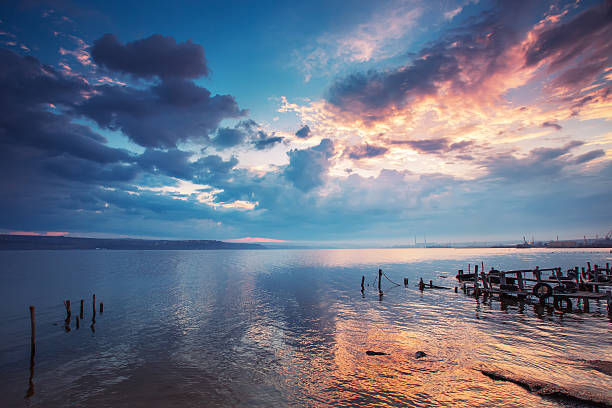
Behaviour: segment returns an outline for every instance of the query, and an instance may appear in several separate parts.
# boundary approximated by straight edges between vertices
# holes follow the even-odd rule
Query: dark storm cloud
[[[465,92],[473,91],[481,86],[485,79],[507,65],[503,54],[508,47],[517,41],[516,30],[521,23],[522,13],[528,2],[520,1],[512,4],[501,2],[495,10],[485,12],[477,18],[472,18],[467,26],[448,31],[441,39],[422,49],[410,63],[399,68],[385,71],[371,71],[353,74],[338,80],[330,87],[327,98],[329,102],[345,110],[357,113],[369,113],[371,119],[377,119],[384,110],[391,107],[400,108],[416,98],[436,94],[441,83],[449,83],[454,90]]]
[[[97,163],[89,160],[78,158],[67,155],[52,157],[44,162],[45,169],[64,179],[72,181],[78,181],[83,183],[105,185],[117,182],[127,182],[134,179],[140,170],[137,166],[129,164],[122,164],[118,163],[104,164]]]
[[[556,25],[540,34],[537,39],[525,52],[525,63],[529,66],[535,65],[544,59],[551,58],[550,67],[554,70],[566,64],[586,51],[591,50],[597,55],[609,58],[612,47],[609,40],[612,36],[612,2],[606,1],[583,12],[568,22]]]
[[[93,60],[98,64],[114,71],[133,75],[134,77],[149,78],[156,76],[162,78],[196,78],[207,75],[209,73],[203,47],[190,41],[179,43],[173,38],[156,34],[146,38],[122,44],[114,34],[106,34],[94,42],[91,52]]]
[[[27,146],[44,152],[43,156],[51,156],[66,154],[100,163],[109,163],[132,160],[128,151],[107,147],[105,138],[83,125],[72,122],[73,118],[65,113],[84,100],[83,94],[88,94],[92,90],[80,77],[67,77],[48,66],[41,65],[34,57],[22,57],[8,50],[0,49],[0,109],[3,113],[0,117],[0,145]]]
[[[218,155],[209,155],[199,159],[192,164],[194,171],[194,182],[202,184],[209,184],[217,186],[221,182],[226,180],[231,176],[233,168],[238,164],[238,160],[233,156],[229,160],[225,161]]]
[[[297,131],[296,132],[295,134],[298,138],[305,139],[309,138],[311,135],[311,131],[308,125],[305,125]]]
[[[211,144],[215,147],[219,149],[223,149],[236,146],[241,144],[245,141],[247,136],[245,132],[239,129],[233,128],[219,128],[216,135],[211,141]]]
[[[148,148],[138,159],[138,162],[143,169],[152,173],[160,172],[172,177],[190,180],[193,176],[193,168],[191,167],[188,159],[192,156],[192,154],[178,149],[170,149],[166,151],[162,150]]]
[[[561,130],[562,128],[562,126],[553,121],[544,121],[541,126],[544,127],[548,127],[553,128],[557,130]]]
[[[238,163],[237,159],[233,157],[226,161],[217,155],[210,155],[202,157],[194,161],[190,160],[193,155],[192,153],[175,149],[164,150],[152,149],[147,149],[138,159],[138,164],[145,170],[151,173],[158,174],[164,174],[168,176],[191,181],[202,184],[213,184],[221,182],[230,177],[232,171]]]
[[[209,91],[188,80],[166,80],[159,84],[146,89],[138,89],[130,87],[104,85],[96,87],[96,94],[76,108],[79,113],[92,119],[101,127],[121,131],[133,141],[145,147],[176,147],[177,143],[189,140],[208,141],[210,131],[214,131],[223,119],[243,116],[246,112],[241,110],[231,95],[212,95]]]
[[[507,69],[508,63],[507,50],[516,45],[523,39],[527,28],[532,28],[523,21],[531,14],[524,11],[534,7],[533,3],[519,1],[515,2],[499,2],[495,8],[468,20],[468,25],[448,31],[437,41],[422,49],[410,63],[395,69],[355,73],[335,81],[327,92],[327,100],[343,110],[363,115],[367,118],[375,120],[385,115],[385,109],[400,108],[420,97],[436,95],[442,83],[452,91],[462,94],[477,93],[489,78]],[[524,51],[525,66],[531,66],[545,60],[549,63],[549,72],[564,69],[553,81],[553,85],[579,87],[594,80],[608,66],[612,52],[612,44],[609,40],[612,36],[612,3],[608,1],[606,5],[597,6],[584,12],[565,24],[558,24],[538,35],[534,43]],[[569,67],[578,60],[580,67]]]
[[[382,109],[391,106],[400,106],[408,98],[433,94],[437,90],[436,83],[446,81],[455,77],[459,71],[457,61],[453,58],[439,54],[437,55],[429,55],[417,60],[411,65],[392,72],[383,72],[371,71],[364,73],[356,73],[335,82],[328,91],[328,101],[335,105],[347,110],[359,112]]]
[[[0,103],[3,109],[20,110],[39,108],[41,104],[52,104],[72,106],[83,99],[83,94],[91,90],[85,79],[78,77],[67,77],[50,66],[41,64],[36,58],[29,56],[21,56],[7,49],[0,48],[0,96]]]
[[[284,171],[284,177],[292,183],[295,187],[304,192],[307,192],[324,184],[327,178],[328,171],[331,164],[329,159],[333,156],[334,150],[333,140],[327,139],[322,139],[319,145],[309,148],[300,150],[296,149],[290,150],[287,154],[290,160],[289,164]]]
[[[349,158],[357,160],[365,158],[371,158],[375,157],[382,156],[388,151],[388,147],[372,145],[366,143],[365,145],[353,146],[347,149],[344,153],[347,154]]]
[[[185,197],[190,201],[175,200],[169,194],[138,189],[134,186],[161,187],[176,184],[176,178],[204,184],[224,184],[232,175],[238,160],[233,157],[227,160],[213,154],[192,161],[193,154],[178,149],[174,146],[182,141],[199,139],[209,144],[208,134],[214,132],[222,119],[244,115],[231,96],[212,96],[209,91],[184,78],[175,78],[182,73],[164,68],[156,72],[163,78],[152,86],[93,86],[84,78],[73,73],[58,71],[31,57],[23,57],[0,47],[0,171],[4,175],[0,180],[3,198],[0,202],[0,224],[3,228],[19,230],[61,230],[99,231],[126,233],[132,224],[132,233],[142,229],[155,233],[151,218],[157,221],[207,219],[215,215],[209,206],[198,202],[195,197]],[[148,148],[141,155],[109,146],[105,137],[91,128],[81,118],[92,119],[102,128],[122,131],[126,136]]]

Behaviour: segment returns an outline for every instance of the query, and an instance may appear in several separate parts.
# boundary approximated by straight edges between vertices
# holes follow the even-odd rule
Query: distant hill
[[[61,236],[57,237],[22,235],[4,235],[0,234],[0,250],[62,250],[89,249],[124,250],[207,250],[230,249],[266,249],[264,245],[247,243],[231,243],[213,240],[155,240],[133,239],[110,239],[88,238],[69,237]]]

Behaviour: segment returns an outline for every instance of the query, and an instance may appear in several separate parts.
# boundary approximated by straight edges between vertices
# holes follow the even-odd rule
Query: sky
[[[459,0],[258,2],[154,1],[6,1],[0,3],[0,233],[80,236],[228,240],[247,242],[410,244],[414,242],[461,242],[479,240],[565,239],[606,234],[612,227],[612,1],[511,1]]]

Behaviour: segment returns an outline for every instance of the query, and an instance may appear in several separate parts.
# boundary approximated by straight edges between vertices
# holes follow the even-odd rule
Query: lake
[[[510,269],[585,266],[587,261],[601,265],[612,261],[610,250],[488,249],[354,249],[340,250],[106,251],[0,251],[1,278],[0,297],[0,396],[3,407],[49,407],[72,406],[97,407],[305,406],[518,407],[573,407],[587,404],[565,395],[612,405],[612,377],[588,362],[595,360],[612,361],[612,320],[607,314],[605,302],[591,302],[590,313],[563,313],[548,307],[477,300],[452,290],[418,291],[418,278],[454,289],[456,271],[482,261],[485,268]],[[509,381],[496,380],[482,374],[481,369],[560,388],[563,392],[543,397]],[[34,366],[30,371],[30,331],[29,304],[36,307],[37,345]],[[396,286],[384,278],[382,300],[373,285],[380,267],[394,283],[409,278],[409,287]],[[92,294],[104,305],[104,313],[97,312],[92,328]],[[66,328],[63,300],[72,300],[72,319]],[[74,319],[79,313],[80,299],[84,299],[84,317],[77,330]],[[361,275],[369,286],[360,293]],[[368,350],[387,353],[375,356],[365,355]],[[415,354],[420,350],[427,355],[419,359]]]

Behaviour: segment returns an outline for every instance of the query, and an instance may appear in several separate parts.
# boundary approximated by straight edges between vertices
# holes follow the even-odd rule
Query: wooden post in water
[[[476,278],[477,280],[478,270],[479,266],[477,264],[474,266],[475,270],[474,268],[475,272],[474,271]]]
[[[591,267],[590,262],[587,262],[588,270],[589,271],[591,271]]]
[[[66,300],[64,303],[66,308],[67,318],[66,316],[66,321],[68,324],[71,318],[71,305],[70,300]]]
[[[80,319],[83,319],[83,313],[84,301],[82,298],[80,301]]]
[[[35,317],[35,307],[33,306],[29,306],[31,322],[31,355],[34,356],[35,354],[36,332]]]
[[[409,283],[409,280],[406,276],[404,279],[404,286],[407,287]]]
[[[99,305],[100,311],[101,315],[102,314],[104,310],[102,309],[104,309],[103,304],[104,306],[103,302],[100,302],[100,307]]]
[[[537,267],[533,270],[533,273],[538,283],[539,282],[541,281],[541,271],[539,270],[539,266],[535,266]]]
[[[607,297],[607,306],[608,314],[612,315],[612,293],[609,289],[606,293]]]
[[[574,270],[576,277],[576,286],[577,290],[581,290],[579,289],[580,279],[580,275],[578,267],[576,266],[574,269]]]
[[[79,316],[77,316],[75,317],[76,329],[79,329]]]
[[[95,294],[93,294],[93,306],[92,304],[93,310],[93,317],[95,320],[96,309],[96,305]]]
[[[430,288],[433,288],[433,284],[431,279],[429,283]]]
[[[364,292],[364,286],[365,276],[362,275],[361,284],[361,292]]]
[[[382,271],[383,270],[379,269],[378,274],[378,289],[380,294],[382,292],[381,287],[381,283]]]
[[[589,312],[589,299],[586,297],[584,297],[582,298],[583,302],[583,307],[585,312]]]
[[[519,288],[519,290],[523,291],[524,289],[524,284],[523,280],[522,273],[521,271],[517,271],[517,284]]]
[[[458,293],[458,288],[459,287],[455,286],[455,293]]]

